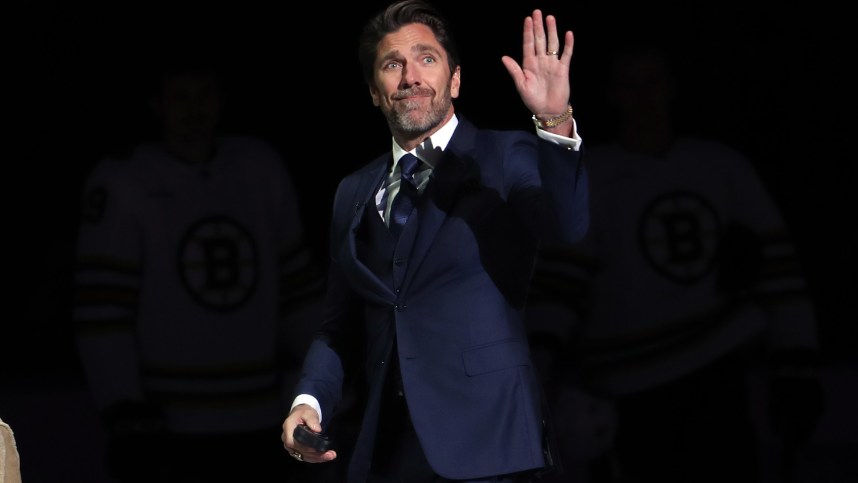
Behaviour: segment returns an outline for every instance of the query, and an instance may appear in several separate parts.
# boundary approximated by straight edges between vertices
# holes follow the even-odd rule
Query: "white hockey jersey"
[[[682,376],[762,334],[772,347],[798,349],[817,347],[815,316],[795,250],[780,213],[749,161],[737,151],[719,143],[698,139],[679,140],[662,158],[631,153],[616,145],[590,148],[586,155],[590,186],[591,229],[586,239],[574,247],[546,247],[538,263],[531,304],[532,328],[577,341],[571,346],[581,351],[571,356],[582,365],[592,384],[609,394],[619,395],[644,389]]]
[[[77,253],[74,315],[82,364],[100,408],[122,399],[155,401],[165,410],[168,428],[180,432],[223,432],[267,428],[281,420],[290,402],[284,398],[283,361],[284,341],[295,331],[316,323],[314,315],[323,280],[307,247],[296,193],[283,159],[268,144],[248,137],[226,137],[219,141],[213,161],[200,168],[178,162],[157,145],[141,145],[127,159],[106,159],[95,167],[86,182]]]

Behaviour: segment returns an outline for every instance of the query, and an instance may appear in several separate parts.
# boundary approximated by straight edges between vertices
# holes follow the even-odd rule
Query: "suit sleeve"
[[[511,146],[503,148],[507,154],[504,168],[507,173],[507,188],[511,201],[519,211],[519,215],[529,227],[530,231],[546,242],[554,244],[569,244],[581,240],[587,232],[589,224],[589,191],[587,175],[583,161],[583,147],[577,151],[561,145],[522,133],[520,137],[514,139]]]
[[[331,223],[330,236],[330,251],[322,326],[310,346],[304,361],[300,380],[294,394],[309,394],[317,399],[324,414],[330,414],[336,409],[342,398],[346,367],[356,367],[359,363],[354,348],[361,345],[354,342],[362,325],[358,305],[355,300],[355,296],[343,273],[336,252],[353,213],[352,203],[343,193],[343,182],[336,193],[334,204],[335,208]]]

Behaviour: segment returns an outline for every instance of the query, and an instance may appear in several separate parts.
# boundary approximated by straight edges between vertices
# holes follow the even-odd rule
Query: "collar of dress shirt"
[[[458,119],[455,115],[428,139],[422,143],[411,152],[430,167],[434,169],[443,152],[448,144],[458,124]],[[392,153],[394,161],[391,173],[398,163],[400,158],[407,152],[394,141],[392,141]]]

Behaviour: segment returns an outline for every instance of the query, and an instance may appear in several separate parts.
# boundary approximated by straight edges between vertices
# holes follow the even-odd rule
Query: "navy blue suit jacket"
[[[397,354],[411,419],[430,465],[439,475],[452,479],[467,479],[518,472],[545,466],[541,391],[530,357],[523,316],[536,251],[541,238],[563,243],[580,240],[588,226],[588,187],[580,153],[544,140],[529,132],[481,130],[462,118],[398,242],[368,244],[360,236],[362,226],[379,218],[373,199],[391,164],[389,153],[347,176],[337,188],[332,215],[328,309],[323,330],[310,347],[296,392],[316,396],[325,415],[333,412],[340,400],[345,372],[363,366],[368,384],[365,412],[348,471],[350,482],[364,482],[371,461],[382,387],[391,355]],[[396,336],[398,351],[391,351]]]

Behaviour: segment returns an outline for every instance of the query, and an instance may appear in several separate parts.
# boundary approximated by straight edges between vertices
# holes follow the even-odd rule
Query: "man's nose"
[[[420,83],[420,81],[418,69],[414,68],[408,68],[406,65],[402,70],[402,77],[401,81],[403,85],[410,86],[415,85]]]

